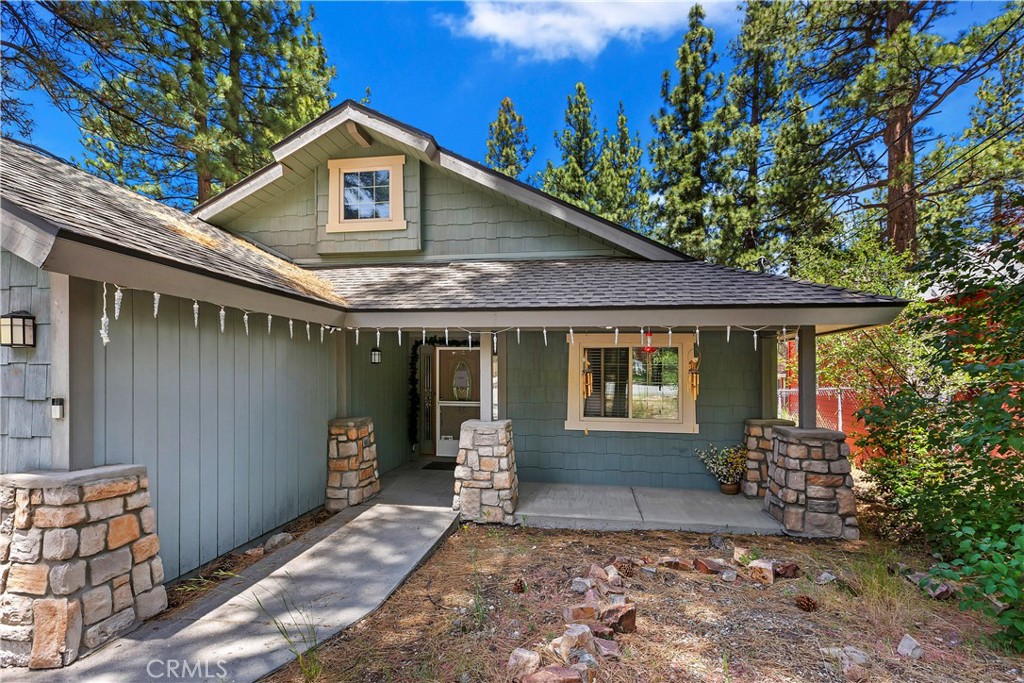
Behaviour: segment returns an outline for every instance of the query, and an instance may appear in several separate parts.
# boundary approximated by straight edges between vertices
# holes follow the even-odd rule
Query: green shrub
[[[946,561],[935,569],[938,575],[965,581],[962,606],[981,609],[995,616],[1004,629],[1000,637],[1013,649],[1024,651],[1024,604],[1021,599],[1024,583],[1024,343],[1024,256],[1019,237],[1013,237],[979,248],[956,226],[940,235],[933,235],[927,275],[945,294],[941,301],[931,304],[910,328],[925,343],[932,366],[941,371],[942,381],[933,384],[935,391],[925,391],[910,381],[860,413],[868,431],[860,443],[873,455],[863,466],[891,511],[889,525],[904,532],[919,533]],[[1006,607],[1000,612],[993,599]]]

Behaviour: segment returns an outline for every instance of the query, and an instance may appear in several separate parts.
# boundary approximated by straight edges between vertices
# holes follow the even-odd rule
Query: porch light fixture
[[[380,364],[382,359],[382,353],[379,347],[373,347],[370,352],[370,360],[371,364]]]
[[[30,312],[22,310],[0,315],[0,346],[19,348],[36,347],[35,318]]]

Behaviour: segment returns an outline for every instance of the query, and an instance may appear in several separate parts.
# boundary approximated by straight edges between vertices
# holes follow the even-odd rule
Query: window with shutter
[[[637,346],[630,344],[614,345],[612,334],[578,335],[571,346],[567,429],[669,432],[696,433],[695,403],[689,391],[683,391],[681,367],[687,367],[692,354],[692,335],[675,335],[670,345],[665,337]]]

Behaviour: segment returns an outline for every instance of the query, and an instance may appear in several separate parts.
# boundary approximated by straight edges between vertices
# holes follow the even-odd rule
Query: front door
[[[463,422],[480,418],[480,349],[438,347],[436,357],[436,372],[434,376],[436,416],[436,456],[453,457],[458,454],[461,426]]]

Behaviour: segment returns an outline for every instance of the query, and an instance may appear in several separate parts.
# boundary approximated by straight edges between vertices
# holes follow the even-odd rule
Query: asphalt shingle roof
[[[4,138],[0,144],[0,188],[4,200],[60,229],[59,236],[137,255],[264,289],[338,306],[345,304],[323,281],[308,271],[186,213],[145,197],[80,170],[33,147]]]
[[[443,264],[365,265],[320,269],[315,272],[332,283],[337,294],[345,298],[352,309],[367,311],[529,309],[628,308],[701,308],[902,305],[898,299],[721,266],[699,261],[662,262],[627,259],[595,259],[589,260],[456,262]]]

